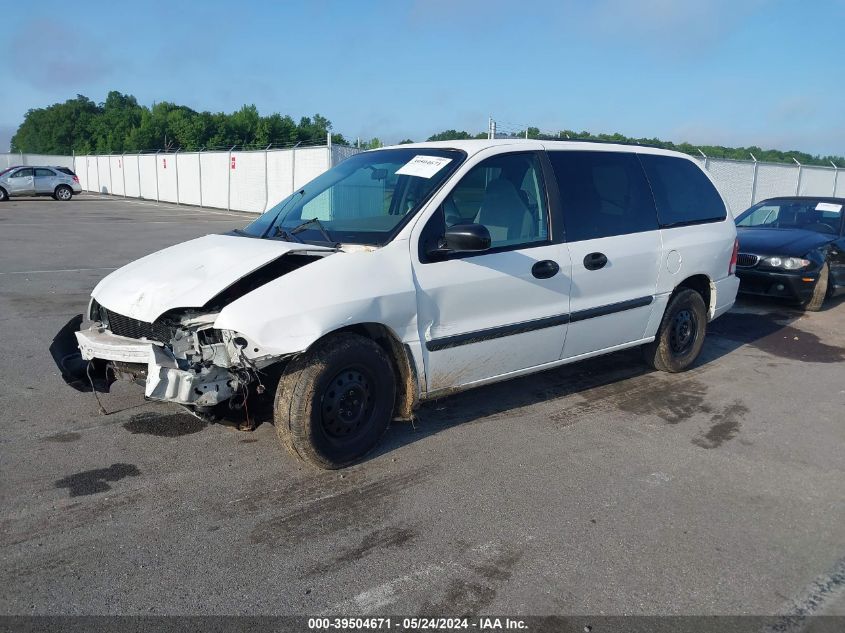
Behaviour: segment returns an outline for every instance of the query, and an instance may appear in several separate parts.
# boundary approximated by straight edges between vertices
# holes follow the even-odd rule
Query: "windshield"
[[[266,212],[240,232],[268,239],[285,239],[290,241],[347,243],[381,245],[390,240],[398,230],[437,189],[465,158],[465,153],[455,150],[397,149],[370,151],[355,155],[326,172]]]
[[[738,227],[748,227],[782,229],[804,229],[826,234],[839,235],[842,218],[842,204],[835,202],[830,202],[813,199],[783,199],[765,201],[753,206],[739,216],[735,222]]]

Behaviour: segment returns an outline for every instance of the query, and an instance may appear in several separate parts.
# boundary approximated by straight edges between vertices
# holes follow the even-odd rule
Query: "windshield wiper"
[[[313,224],[317,226],[321,234],[326,240],[328,243],[333,244],[335,248],[339,247],[340,243],[333,240],[321,221],[317,217],[304,221],[289,231],[289,235],[293,236],[305,230],[309,226]]]
[[[274,230],[273,237],[281,237],[283,240],[291,242],[294,241],[301,243],[305,243],[302,240],[294,235],[293,232],[289,232],[284,229],[279,225],[277,225]]]

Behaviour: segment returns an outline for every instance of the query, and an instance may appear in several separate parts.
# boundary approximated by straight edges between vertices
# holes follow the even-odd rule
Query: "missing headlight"
[[[223,342],[222,331],[214,328],[206,328],[198,331],[197,334],[199,341],[201,345],[209,345],[218,344]]]

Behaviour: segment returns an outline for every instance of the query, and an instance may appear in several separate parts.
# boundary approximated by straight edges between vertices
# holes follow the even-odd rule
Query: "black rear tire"
[[[327,336],[306,352],[290,362],[280,380],[274,404],[274,422],[280,442],[296,457],[319,468],[326,469],[342,468],[358,460],[375,447],[387,429],[392,418],[395,401],[395,378],[390,360],[382,348],[371,339],[352,333],[340,333]]]
[[[694,363],[702,349],[706,332],[707,308],[701,295],[693,289],[684,288],[675,293],[670,300],[665,312],[654,341],[643,347],[644,358],[649,365],[658,370],[673,373],[684,371]]]
[[[821,310],[825,300],[829,292],[829,266],[825,262],[820,271],[819,278],[816,283],[813,294],[809,300],[803,305],[804,311],[811,311],[815,312]]]

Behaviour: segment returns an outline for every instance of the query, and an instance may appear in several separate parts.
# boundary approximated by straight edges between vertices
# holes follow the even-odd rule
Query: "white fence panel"
[[[295,162],[298,150],[277,150],[268,152],[267,176],[268,188],[268,199],[267,208],[271,208],[292,193],[294,189],[293,175]]]
[[[229,164],[227,152],[209,152],[200,154],[202,173],[202,195],[203,205],[225,209],[228,208],[228,179]]]
[[[832,196],[834,192],[834,170],[829,168],[819,167],[802,167],[801,174],[800,195]]]
[[[198,154],[194,153],[178,154],[179,199],[180,203],[199,206],[203,203],[201,198],[200,179],[200,159]]]
[[[845,197],[845,174],[845,170],[841,169],[837,171],[836,180],[836,197]]]
[[[718,160],[709,159],[707,163],[709,173],[713,179],[719,191],[725,199],[732,215],[736,216],[750,206],[752,198],[753,164],[736,161]]]
[[[124,179],[125,174],[122,156],[110,156],[109,159],[110,171],[112,178],[113,193],[116,195],[125,195]]]
[[[9,167],[23,165],[66,167],[73,169],[76,173],[76,161],[74,156],[41,154],[9,153],[0,153],[0,171]]]
[[[264,211],[266,202],[265,169],[265,152],[235,152],[231,154],[229,169],[229,174],[231,190],[230,199],[230,209],[259,213]]]
[[[97,170],[97,161],[96,157],[87,156],[85,160],[86,166],[85,170],[86,174],[86,179],[87,185],[86,190],[95,192],[99,191],[99,180]]]
[[[326,147],[318,147],[314,148],[304,148],[296,150],[296,158],[294,174],[294,187],[295,189],[303,186],[327,170],[331,167],[330,161],[331,157],[330,153]]]
[[[125,175],[126,196],[140,198],[140,157],[137,155],[127,155],[122,157],[123,167]]]
[[[76,157],[72,169],[76,173],[79,180],[81,186],[83,190],[88,190],[87,181],[87,176],[86,157]]]
[[[159,192],[159,200],[170,202],[177,202],[177,160],[173,154],[158,154],[156,162]]]
[[[97,171],[99,179],[99,192],[109,194],[113,193],[112,182],[111,184],[112,178],[110,170],[110,162],[108,156],[99,156],[96,158],[97,162]]]
[[[156,169],[156,157],[153,155],[139,155],[140,191],[140,197],[144,199],[153,200],[158,200],[158,189]]]
[[[780,196],[789,196],[796,195],[798,180],[798,167],[794,166],[773,164],[767,163],[768,164],[759,163],[756,190],[756,200],[762,200],[773,197]]]

